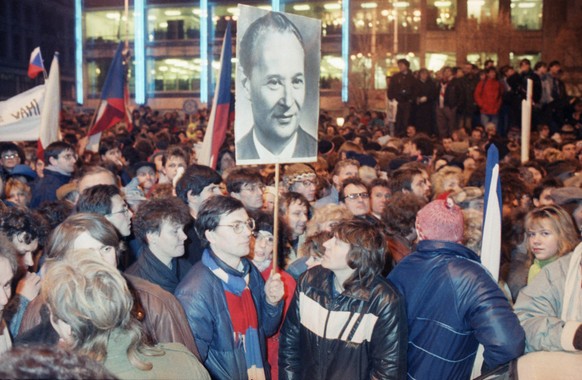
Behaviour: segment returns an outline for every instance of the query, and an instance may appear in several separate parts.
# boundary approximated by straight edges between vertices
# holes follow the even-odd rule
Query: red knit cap
[[[454,242],[460,242],[463,240],[464,226],[464,222],[462,210],[449,198],[445,200],[440,199],[431,202],[424,207],[417,213],[416,224],[417,234],[421,240],[436,240]]]

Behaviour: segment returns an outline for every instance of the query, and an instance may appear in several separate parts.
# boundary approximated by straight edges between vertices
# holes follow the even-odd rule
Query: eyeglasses
[[[2,158],[5,159],[12,159],[17,157],[18,155],[15,153],[6,153],[2,155]]]
[[[264,191],[265,187],[265,185],[264,184],[260,184],[254,183],[256,184],[246,184],[242,186],[241,185],[241,190],[245,190],[251,192],[256,192],[257,190]]]
[[[62,158],[66,160],[75,160],[77,159],[77,155],[75,154],[68,153],[63,155],[62,155],[58,158]]]
[[[254,219],[250,218],[246,221],[239,221],[232,224],[226,225],[219,225],[217,226],[231,227],[236,234],[241,234],[246,226],[249,230],[253,231],[255,227],[255,223]]]
[[[127,205],[125,205],[122,210],[116,212],[112,212],[107,215],[113,215],[122,213],[124,214],[128,214],[130,210]]]
[[[367,199],[369,198],[369,194],[367,192],[364,192],[360,193],[355,193],[346,195],[343,199],[345,200],[347,198],[351,200],[355,200],[359,198],[363,199]]]

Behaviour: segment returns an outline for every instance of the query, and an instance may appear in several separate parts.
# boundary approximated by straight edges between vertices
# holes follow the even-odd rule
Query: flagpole
[[[271,275],[278,272],[278,257],[279,223],[279,192],[280,170],[280,164],[277,162],[275,165],[275,191],[274,210],[274,214],[273,235],[274,239],[272,259],[272,271]]]
[[[129,0],[125,0],[125,19],[126,17],[125,24],[125,50],[129,52]]]

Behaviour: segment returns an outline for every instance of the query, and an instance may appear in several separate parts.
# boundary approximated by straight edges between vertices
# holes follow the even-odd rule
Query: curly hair
[[[387,230],[389,234],[399,235],[403,237],[410,235],[415,227],[416,216],[419,210],[426,205],[425,201],[412,193],[397,192],[392,197],[386,206],[382,215],[382,220],[386,226]]]
[[[352,213],[348,210],[346,206],[342,204],[337,205],[335,204],[330,204],[317,208],[316,208],[311,219],[307,222],[306,231],[306,236],[309,237],[321,232],[324,223],[329,222],[332,224],[345,220],[349,220],[353,217]]]
[[[38,213],[24,208],[16,207],[10,207],[0,213],[0,232],[4,233],[11,241],[17,235],[22,234],[23,243],[28,244],[38,239],[39,244],[43,245],[48,234],[48,226],[44,218],[39,215]]]
[[[176,223],[184,226],[192,220],[187,208],[179,199],[172,197],[170,198],[158,198],[147,200],[141,204],[135,216],[133,223],[134,230],[136,237],[148,245],[147,236],[148,233],[159,233],[164,222]]]

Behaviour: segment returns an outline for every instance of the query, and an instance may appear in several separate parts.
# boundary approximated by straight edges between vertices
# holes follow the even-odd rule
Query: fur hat
[[[290,165],[285,167],[285,173],[283,177],[284,184],[288,187],[297,182],[307,180],[307,179],[314,180],[316,179],[316,174],[314,170],[310,166],[303,164],[299,163]]]
[[[420,240],[436,240],[454,242],[462,242],[464,233],[464,221],[463,214],[459,206],[456,205],[452,199],[448,198],[445,200],[436,200],[429,203],[418,212],[416,220],[416,229]]]

